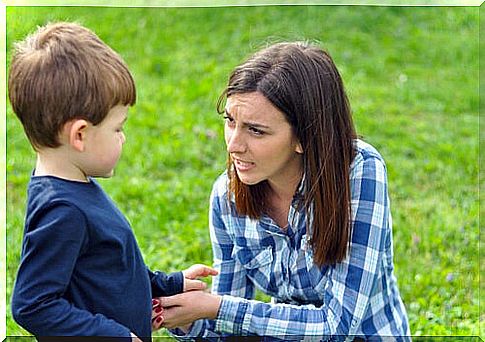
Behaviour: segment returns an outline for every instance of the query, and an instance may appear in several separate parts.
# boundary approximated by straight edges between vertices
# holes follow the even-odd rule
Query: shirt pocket
[[[264,247],[246,247],[248,246],[240,247],[239,246],[235,248],[233,255],[242,265],[245,268],[249,270],[257,269],[261,269],[268,266],[272,264],[273,260],[272,246]]]
[[[273,254],[273,248],[270,246],[266,247],[238,247],[232,256],[240,263],[242,268],[244,269],[247,276],[256,288],[271,296],[276,296],[278,292],[278,286],[280,279],[275,274],[275,270],[274,268],[275,262]]]

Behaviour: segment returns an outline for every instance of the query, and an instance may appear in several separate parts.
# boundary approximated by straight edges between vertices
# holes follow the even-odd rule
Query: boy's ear
[[[63,130],[66,138],[67,138],[69,144],[76,150],[80,152],[83,152],[85,148],[86,132],[89,125],[87,121],[83,119],[76,119],[70,121],[66,123]]]

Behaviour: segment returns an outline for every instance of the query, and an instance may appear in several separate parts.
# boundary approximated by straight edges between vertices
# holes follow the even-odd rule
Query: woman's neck
[[[288,225],[288,216],[290,205],[303,175],[303,171],[300,169],[282,182],[276,182],[269,180],[268,181],[270,188],[268,207],[268,214],[277,224],[282,230],[286,230]]]
[[[302,163],[300,158],[295,158],[291,164],[287,167],[288,172],[284,175],[278,179],[268,179],[268,183],[270,187],[271,191],[271,197],[279,201],[291,202],[292,199],[303,176],[303,168]]]

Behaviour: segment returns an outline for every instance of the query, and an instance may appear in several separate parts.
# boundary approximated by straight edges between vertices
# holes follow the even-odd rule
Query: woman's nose
[[[230,153],[240,153],[245,152],[245,146],[246,146],[243,140],[244,140],[239,131],[240,130],[232,129],[234,130],[227,131],[226,134],[226,139],[227,151]]]

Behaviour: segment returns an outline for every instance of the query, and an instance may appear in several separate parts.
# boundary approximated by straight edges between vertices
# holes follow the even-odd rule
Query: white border
[[[3,341],[6,336],[6,96],[5,98],[6,90],[6,7],[4,3],[0,1],[0,83],[0,87],[2,96],[0,96],[0,111],[1,115],[0,124],[0,196],[0,314],[0,340]]]
[[[481,6],[485,0],[390,0],[386,1],[372,0],[343,0],[267,0],[263,2],[256,0],[141,0],[0,0],[0,112],[1,116],[0,123],[0,250],[0,341],[5,340],[6,336],[6,104],[6,6],[103,6],[126,7],[215,7],[269,5],[347,5],[394,6]],[[479,336],[483,337],[484,332],[480,330],[481,325],[478,321]],[[483,311],[479,308],[479,317]]]

